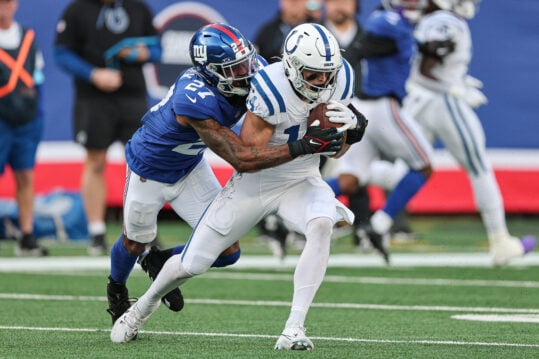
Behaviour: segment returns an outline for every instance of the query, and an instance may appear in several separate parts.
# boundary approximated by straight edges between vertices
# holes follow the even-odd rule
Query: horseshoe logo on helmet
[[[288,48],[290,43],[292,39],[290,38],[293,36],[295,32],[291,34],[290,34],[289,38],[285,45],[285,49],[286,54],[290,55],[291,54],[296,50],[300,42],[304,35],[302,34],[297,37],[295,43],[291,49]]]

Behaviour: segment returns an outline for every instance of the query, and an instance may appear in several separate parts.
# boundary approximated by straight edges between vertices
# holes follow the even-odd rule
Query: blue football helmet
[[[209,83],[217,88],[219,92],[226,96],[238,95],[241,96],[247,96],[250,89],[250,82],[252,78],[257,72],[259,64],[254,46],[235,28],[229,25],[221,23],[213,23],[203,27],[196,32],[191,39],[189,48],[191,60],[196,69]]]

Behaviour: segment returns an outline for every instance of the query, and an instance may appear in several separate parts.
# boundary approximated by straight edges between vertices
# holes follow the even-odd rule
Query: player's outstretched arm
[[[182,122],[187,121],[197,132],[201,138],[211,150],[228,162],[239,172],[253,172],[263,169],[273,167],[292,160],[297,156],[310,153],[319,153],[321,149],[319,142],[330,142],[337,151],[342,143],[342,134],[335,135],[336,130],[320,130],[310,139],[311,145],[296,147],[296,151],[292,149],[294,142],[307,141],[305,138],[291,143],[277,146],[267,146],[273,133],[274,127],[257,116],[248,112],[242,128],[241,138],[229,128],[221,126],[217,121],[210,119],[202,121],[182,118]]]

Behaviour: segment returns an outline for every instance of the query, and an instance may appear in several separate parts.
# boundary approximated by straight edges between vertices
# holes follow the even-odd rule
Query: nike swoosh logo
[[[190,96],[186,94],[186,96],[192,103],[196,103],[197,102],[197,98],[195,97],[196,98],[191,98]]]
[[[308,141],[311,143],[309,144],[315,145],[319,145],[319,143],[313,140]]]

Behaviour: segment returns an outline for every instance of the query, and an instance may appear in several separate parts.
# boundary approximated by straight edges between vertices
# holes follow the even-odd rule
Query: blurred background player
[[[510,235],[507,228],[502,197],[491,165],[486,152],[486,144],[484,130],[473,109],[487,103],[487,99],[479,89],[482,85],[480,81],[468,75],[468,69],[471,58],[472,43],[470,31],[466,20],[475,17],[479,0],[431,0],[426,10],[427,15],[420,20],[415,32],[420,52],[414,64],[408,87],[410,92],[403,105],[419,123],[430,140],[439,139],[462,167],[466,170],[472,186],[475,200],[487,232],[493,265],[505,265],[513,258],[521,256],[534,248],[537,240],[531,236],[519,239]]]
[[[286,146],[269,150],[250,149],[242,145],[238,136],[231,129],[246,112],[246,99],[249,92],[251,79],[265,60],[257,56],[253,45],[236,29],[229,25],[216,23],[208,25],[197,31],[191,39],[189,50],[193,66],[179,76],[167,95],[161,102],[150,109],[142,119],[142,125],[128,142],[126,148],[128,175],[126,180],[124,204],[124,232],[113,246],[111,252],[111,271],[107,288],[109,308],[113,323],[130,307],[126,282],[137,259],[157,234],[157,215],[167,201],[175,212],[193,228],[221,187],[203,154],[208,147],[228,162],[239,172],[250,171],[291,160]],[[154,247],[140,259],[141,266],[154,279],[164,263],[170,256],[181,253],[184,245],[162,251]],[[235,263],[240,256],[239,243],[233,243],[211,266],[220,267]],[[183,309],[183,298],[177,287],[162,298],[166,306],[174,312]]]
[[[16,192],[15,196],[18,209],[19,226],[22,233],[15,248],[15,255],[36,256],[44,256],[48,254],[47,249],[39,246],[36,239],[33,235],[34,217],[34,169],[37,148],[43,132],[43,117],[41,103],[40,87],[44,80],[42,69],[44,65],[43,57],[36,43],[34,31],[19,24],[14,18],[18,5],[18,0],[0,0],[0,176],[4,173],[5,167],[8,163],[13,172],[16,185]],[[19,62],[23,67],[17,69]]]
[[[342,61],[338,44],[329,31],[318,24],[303,24],[293,29],[286,39],[283,61],[272,64],[259,71],[252,81],[252,89],[247,100],[248,110],[240,133],[241,141],[260,151],[285,147],[293,161],[251,173],[236,173],[205,212],[182,254],[173,256],[168,260],[150,288],[113,326],[110,339],[114,342],[126,342],[135,338],[140,328],[158,307],[162,295],[194,276],[206,272],[222,250],[242,237],[268,213],[277,212],[292,228],[305,234],[307,240],[294,274],[294,291],[290,315],[274,349],[295,350],[312,350],[314,344],[305,335],[304,322],[315,295],[324,277],[329,255],[332,229],[338,219],[351,223],[353,215],[343,204],[336,200],[332,191],[320,176],[318,154],[335,154],[343,146],[342,135],[334,129],[320,130],[316,127],[308,127],[307,122],[310,110],[322,102],[330,102],[328,115],[333,122],[344,123],[340,131],[347,130],[347,145],[360,140],[366,125],[363,117],[360,125],[355,111],[345,106],[353,94],[353,71],[347,61]],[[318,139],[316,133],[333,133],[325,142]]]
[[[363,78],[360,96],[352,100],[353,105],[364,113],[371,123],[363,141],[349,150],[344,156],[339,159],[337,171],[339,175],[337,181],[329,180],[336,195],[356,193],[360,186],[370,183],[370,165],[376,160],[383,158],[393,161],[399,158],[405,161],[410,169],[404,176],[398,175],[391,184],[393,189],[387,198],[384,207],[374,213],[365,231],[374,246],[389,263],[385,240],[396,217],[405,207],[409,201],[427,181],[432,171],[431,164],[432,148],[416,123],[401,108],[401,103],[405,95],[405,83],[409,75],[411,60],[415,52],[415,41],[413,35],[414,24],[418,21],[427,2],[419,0],[383,0],[383,6],[371,13],[365,24],[365,34],[362,45],[357,56],[365,61],[368,71],[363,71]]]
[[[354,69],[355,73],[354,94],[358,96],[361,89],[362,74],[361,65],[361,59],[358,53],[362,46],[362,39],[364,35],[364,31],[358,19],[361,8],[360,0],[324,0],[324,6],[325,14],[324,25],[330,30],[337,40],[342,50],[342,55],[351,65]],[[361,241],[361,235],[360,226],[367,224],[370,217],[370,202],[366,186],[359,186],[358,190],[353,193],[348,193],[349,207],[355,215],[353,228],[353,242],[355,246],[365,246],[370,241]],[[321,159],[324,163],[321,167],[323,173],[327,176],[332,176],[336,165],[336,160]]]
[[[90,255],[103,255],[107,253],[105,216],[106,212],[106,188],[105,173],[107,149],[115,141],[126,142],[140,125],[140,119],[148,108],[145,83],[142,71],[142,64],[159,61],[161,57],[161,44],[152,23],[152,13],[142,0],[73,0],[65,9],[57,25],[55,45],[55,60],[59,67],[73,77],[75,88],[75,97],[73,109],[73,123],[74,139],[87,150],[81,180],[81,190],[91,239],[91,243],[88,250]]]

